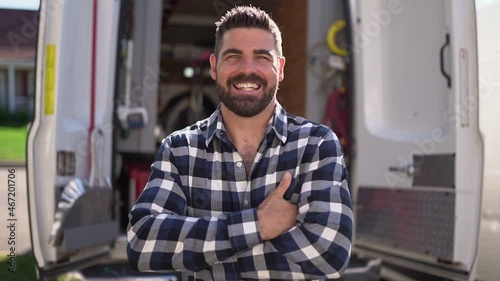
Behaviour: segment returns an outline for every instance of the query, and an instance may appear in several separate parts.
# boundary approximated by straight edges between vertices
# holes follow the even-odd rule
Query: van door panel
[[[478,237],[483,155],[482,139],[478,127],[478,102],[477,58],[474,2],[465,0],[417,1],[379,1],[351,1],[353,45],[352,50],[354,74],[354,141],[356,150],[351,170],[353,194],[357,219],[355,230],[355,249],[390,256],[392,260],[410,261],[434,272],[437,266],[444,277],[450,270],[463,276],[473,271]]]
[[[36,73],[35,115],[28,136],[27,155],[29,207],[33,252],[40,270],[52,270],[59,265],[75,263],[108,253],[111,243],[118,234],[118,226],[113,213],[113,190],[110,182],[111,172],[114,94],[114,81],[120,1],[69,1],[48,0],[41,1],[40,10]]]

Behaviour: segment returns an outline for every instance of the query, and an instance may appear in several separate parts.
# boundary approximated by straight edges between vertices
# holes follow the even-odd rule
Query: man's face
[[[279,82],[283,80],[283,70],[285,63],[285,59],[279,56],[277,52],[273,35],[267,31],[255,28],[234,28],[225,32],[222,38],[222,43],[218,59],[212,54],[210,58],[211,68],[211,76],[215,80],[221,101],[229,110],[242,117],[252,117],[262,112],[273,101],[277,91]]]

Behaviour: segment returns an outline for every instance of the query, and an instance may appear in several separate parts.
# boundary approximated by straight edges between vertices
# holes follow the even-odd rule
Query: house
[[[18,112],[26,112],[31,116],[33,113],[33,104],[35,88],[35,60],[38,25],[38,11],[24,10],[0,9],[0,109],[7,110],[11,113]]]

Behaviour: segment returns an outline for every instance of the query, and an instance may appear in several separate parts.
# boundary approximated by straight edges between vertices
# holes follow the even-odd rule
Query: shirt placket
[[[236,187],[236,191],[238,195],[239,203],[241,209],[246,209],[248,205],[249,201],[245,198],[246,196],[246,191],[250,183],[247,179],[247,177],[244,162],[240,155],[236,150],[233,154],[233,158],[235,162],[234,166],[235,168]]]
[[[251,197],[252,179],[252,174],[264,154],[264,152],[267,146],[267,140],[266,142],[267,134],[263,141],[260,145],[258,149],[250,170],[250,174],[247,177],[246,186],[245,184],[245,189],[242,194],[244,194],[243,195],[240,202],[241,202],[241,209],[247,209],[251,207],[252,207]],[[244,164],[243,166],[243,170],[245,173]]]

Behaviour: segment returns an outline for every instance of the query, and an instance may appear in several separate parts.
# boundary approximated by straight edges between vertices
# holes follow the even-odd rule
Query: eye
[[[260,60],[270,61],[271,59],[269,57],[262,55],[257,56],[257,59]]]
[[[236,60],[240,58],[240,55],[234,54],[233,55],[229,55],[225,58],[228,60]]]

